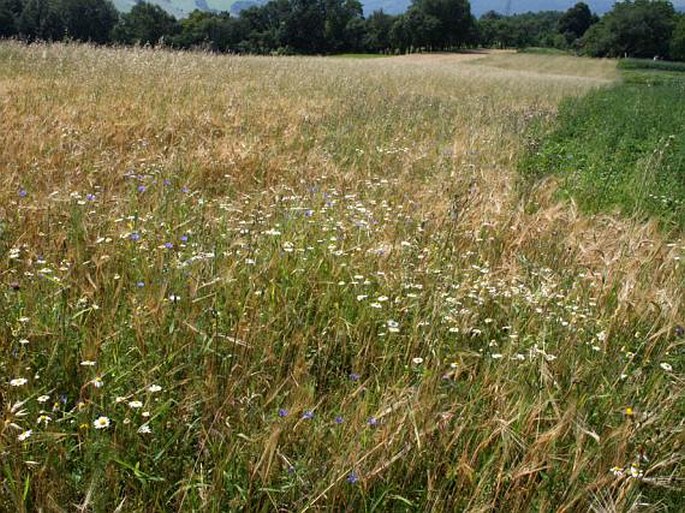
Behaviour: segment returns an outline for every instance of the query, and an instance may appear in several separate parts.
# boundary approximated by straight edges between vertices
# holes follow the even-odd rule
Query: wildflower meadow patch
[[[556,198],[554,180],[538,181],[523,200],[516,187],[516,169],[530,124],[553,121],[560,101],[612,84],[616,63],[559,56],[501,54],[477,58],[394,58],[363,60],[218,56],[145,49],[118,49],[5,42],[0,45],[0,122],[4,139],[0,149],[0,409],[0,511],[447,511],[626,511],[642,507],[678,512],[683,506],[684,240],[647,223],[611,215],[591,216]]]

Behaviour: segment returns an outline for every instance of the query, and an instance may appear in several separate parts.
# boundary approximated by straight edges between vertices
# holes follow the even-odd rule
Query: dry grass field
[[[387,511],[556,512],[683,511],[684,460],[684,241],[644,223],[611,215],[583,215],[571,201],[556,201],[554,180],[541,181],[522,194],[515,164],[529,144],[528,127],[553,120],[560,101],[618,81],[615,62],[556,56],[507,54],[369,59],[221,56],[152,50],[4,43],[0,45],[0,432],[0,511],[150,512],[155,511]]]

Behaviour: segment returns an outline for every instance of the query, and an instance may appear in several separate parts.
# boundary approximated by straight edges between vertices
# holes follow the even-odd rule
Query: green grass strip
[[[678,62],[647,59],[637,59],[629,58],[620,60],[617,67],[622,70],[653,70],[677,72],[685,72],[685,62]]]
[[[632,70],[623,72],[624,80],[615,86],[595,91],[581,98],[571,99],[562,103],[558,117],[553,127],[535,127],[531,138],[533,142],[519,165],[522,173],[530,182],[554,173],[562,178],[561,194],[572,196],[586,211],[595,212],[619,209],[624,215],[655,216],[667,227],[685,228],[685,108],[685,75],[673,72]]]

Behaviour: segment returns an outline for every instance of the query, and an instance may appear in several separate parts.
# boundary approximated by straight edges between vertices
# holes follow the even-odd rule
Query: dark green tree
[[[479,44],[485,47],[497,47],[501,46],[500,35],[503,16],[492,9],[481,16],[477,23],[478,31],[478,38]]]
[[[390,43],[393,49],[396,51],[404,53],[411,47],[411,36],[409,30],[409,26],[406,13],[396,17],[390,29],[389,36]]]
[[[411,23],[416,34],[422,34],[418,38],[421,42],[435,48],[449,48],[460,47],[470,42],[474,33],[475,21],[471,13],[469,0],[414,0],[406,15],[416,21]]]
[[[353,51],[359,46],[361,38],[359,32],[361,26],[359,23],[363,18],[363,12],[361,3],[357,0],[326,0],[322,3],[324,19],[324,31],[325,47],[326,51],[330,52]]]
[[[433,16],[427,15],[423,12],[417,9],[410,9],[404,14],[397,17],[392,26],[390,32],[390,40],[393,48],[398,51],[403,53],[412,51],[437,49],[441,48],[440,31],[441,24],[439,20]]]
[[[202,47],[214,51],[224,52],[238,49],[241,42],[248,38],[247,21],[231,17],[228,12],[217,13],[195,10],[186,18],[180,21],[180,32],[172,40],[173,45],[181,48]]]
[[[104,43],[109,42],[111,33],[119,18],[118,12],[110,0],[60,0],[59,7],[67,36],[73,39],[81,41],[89,41],[97,43]]]
[[[18,21],[24,6],[22,0],[0,0],[0,37],[16,36],[19,32],[18,25]]]
[[[483,15],[478,23],[480,42],[484,46],[503,48],[522,48],[534,46],[562,48],[567,46],[565,40],[558,30],[558,24],[562,13],[555,11],[546,11],[535,13],[527,13],[508,16],[503,16],[492,11]]]
[[[38,40],[54,41],[61,40],[65,34],[65,28],[60,11],[59,3],[55,0],[27,0],[22,12],[17,21],[17,25],[18,33],[27,40]]]
[[[283,48],[284,44],[285,22],[290,13],[290,5],[289,0],[273,0],[262,6],[257,6],[241,11],[240,18],[246,25],[247,37],[240,45],[242,51],[253,53],[267,53]]]
[[[314,54],[324,52],[327,46],[326,41],[326,21],[324,3],[318,0],[289,0],[290,10],[284,21],[283,44],[299,53]]]
[[[569,45],[579,38],[583,36],[595,20],[593,15],[590,10],[589,6],[583,2],[579,2],[564,13],[559,20],[559,32],[564,35]]]
[[[670,46],[670,55],[673,60],[685,61],[685,15],[681,15],[674,29]]]
[[[346,25],[345,30],[345,46],[341,48],[341,51],[354,52],[360,52],[365,51],[365,46],[366,26],[364,18],[361,16],[357,17],[355,16],[350,19]]]
[[[412,47],[419,49],[435,50],[444,48],[443,25],[438,18],[419,9],[410,9],[406,14],[406,27],[408,31],[409,40]]]
[[[365,32],[363,45],[366,51],[373,52],[382,52],[391,49],[390,33],[395,17],[387,14],[380,10],[374,12],[365,19]]]
[[[180,28],[176,19],[158,6],[144,2],[134,6],[129,13],[123,14],[112,32],[113,39],[119,42],[130,44],[164,44],[168,42],[178,33]]]
[[[583,53],[594,56],[622,57],[623,56],[638,57],[669,56],[671,36],[676,24],[676,13],[671,3],[663,0],[630,0],[615,3],[613,9],[587,31],[580,43]]]

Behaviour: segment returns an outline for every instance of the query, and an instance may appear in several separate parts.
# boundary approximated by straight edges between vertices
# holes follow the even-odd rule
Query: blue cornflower
[[[359,480],[358,474],[354,471],[353,471],[349,473],[346,479],[348,483],[352,484],[356,484]]]
[[[86,199],[89,201],[93,201],[97,198],[96,197],[94,194],[90,193],[88,195],[87,193]]]
[[[22,198],[26,197],[28,193],[27,192],[26,190],[22,188],[18,191],[18,195]]]

